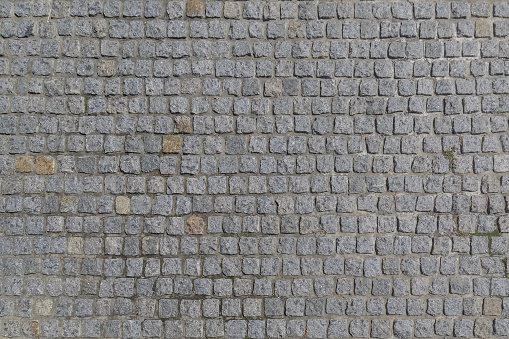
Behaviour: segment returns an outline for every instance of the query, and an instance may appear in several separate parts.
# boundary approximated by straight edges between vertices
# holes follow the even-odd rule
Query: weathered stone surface
[[[486,315],[496,316],[501,314],[502,312],[502,300],[498,298],[486,298],[484,301],[483,309],[483,313]]]
[[[186,14],[187,16],[192,18],[197,17],[203,17],[204,15],[204,5],[202,2],[198,1],[187,1],[186,4]]]
[[[0,338],[434,338],[496,338],[509,336],[509,280],[507,276],[509,212],[509,5],[502,1],[282,1],[40,0],[0,2]]]
[[[205,222],[202,217],[190,216],[187,220],[186,222],[187,226],[185,230],[186,234],[192,234],[194,235],[203,234],[205,229]]]
[[[130,201],[129,197],[121,196],[117,196],[115,200],[115,207],[116,213],[121,214],[129,214],[130,212]]]
[[[54,173],[55,167],[54,169],[55,165],[54,159],[50,157],[44,156],[38,156],[36,159],[36,173],[39,174],[50,174]]]
[[[98,64],[97,70],[98,76],[110,77],[115,75],[117,71],[117,65],[115,61],[113,60],[101,60]]]
[[[16,158],[15,166],[17,172],[31,172],[33,169],[33,157],[24,156]]]
[[[179,153],[181,150],[181,140],[179,136],[169,135],[163,137],[163,152],[166,153]]]
[[[73,254],[83,254],[84,239],[75,237],[71,237],[69,238],[68,239],[68,244],[67,249],[68,253]]]
[[[192,128],[191,121],[188,117],[176,117],[175,120],[175,133],[187,134],[192,132]]]

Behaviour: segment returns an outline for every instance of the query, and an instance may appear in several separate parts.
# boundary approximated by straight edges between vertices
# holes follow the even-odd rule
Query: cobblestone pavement
[[[509,78],[509,3],[498,1],[407,2],[377,1],[151,1],[0,1],[0,338],[430,338],[460,337],[493,338],[509,335],[509,284],[506,268],[509,232]]]

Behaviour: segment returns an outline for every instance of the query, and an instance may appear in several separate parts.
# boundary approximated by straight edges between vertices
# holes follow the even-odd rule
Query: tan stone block
[[[68,239],[67,246],[67,250],[69,254],[83,254],[84,244],[83,238],[75,237],[71,237],[69,238]]]
[[[484,301],[484,309],[483,311],[484,315],[500,315],[502,311],[502,300],[499,298],[485,298]]]
[[[492,33],[492,23],[484,20],[482,21],[477,21],[475,24],[475,37],[491,37]]]
[[[204,233],[205,225],[205,221],[200,217],[194,216],[190,216],[187,220],[187,225],[185,231],[188,234],[194,234],[194,235],[198,234],[202,234]]]
[[[52,299],[41,299],[43,300],[38,300],[35,305],[35,310],[38,315],[44,316],[48,316],[52,314],[52,309],[53,303]]]
[[[44,156],[41,156],[36,158],[36,173],[39,174],[50,174],[54,173],[54,165],[55,163],[53,158]]]
[[[29,330],[33,335],[33,337],[38,337],[39,335],[39,322],[37,321],[32,321],[30,324]]]
[[[21,156],[21,157],[16,158],[15,163],[15,168],[17,172],[31,172],[32,170],[32,165],[33,161],[32,157],[25,156]]]
[[[185,117],[181,116],[175,118],[175,133],[183,134],[183,133],[187,134],[192,132],[192,126],[191,121],[189,117]]]
[[[181,149],[181,140],[179,136],[172,135],[168,135],[163,137],[163,152],[166,153],[178,153]]]
[[[474,329],[474,335],[478,338],[490,338],[493,332],[493,322],[491,319],[487,319],[479,318],[481,319],[476,319]]]
[[[305,38],[306,36],[306,24],[301,22],[290,22],[288,25],[288,37],[292,39],[297,38]]]
[[[116,61],[114,60],[100,60],[98,63],[97,71],[99,76],[103,76],[110,77],[115,75],[116,73],[117,68]]]
[[[240,6],[238,3],[234,2],[224,2],[224,7],[223,14],[224,12],[224,17],[228,19],[239,19],[240,17]]]
[[[130,201],[129,197],[125,196],[120,196],[116,197],[115,205],[115,209],[117,214],[129,214],[130,212]]]
[[[264,95],[268,97],[277,97],[281,95],[282,93],[282,84],[281,80],[277,79],[269,79],[271,80],[266,80],[264,87]]]
[[[78,197],[76,196],[65,196],[61,198],[60,205],[60,212],[65,213],[71,213],[75,212],[77,207]]]
[[[188,1],[186,5],[186,13],[188,17],[204,17],[204,8],[203,3],[202,3],[198,1]]]

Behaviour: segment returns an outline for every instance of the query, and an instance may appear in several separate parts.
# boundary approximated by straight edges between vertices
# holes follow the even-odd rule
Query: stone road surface
[[[440,2],[408,1],[162,1],[40,0],[0,2],[0,338],[431,338],[458,337],[495,338],[509,335],[509,281],[506,269],[509,233],[509,3],[500,1]]]

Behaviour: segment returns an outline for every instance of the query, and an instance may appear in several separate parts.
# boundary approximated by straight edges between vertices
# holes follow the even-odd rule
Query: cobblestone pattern
[[[0,1],[0,337],[46,338],[393,338],[496,337],[509,335],[509,283],[505,268],[509,227],[509,132],[509,2],[344,2],[264,1],[202,2],[61,0],[57,1]]]

